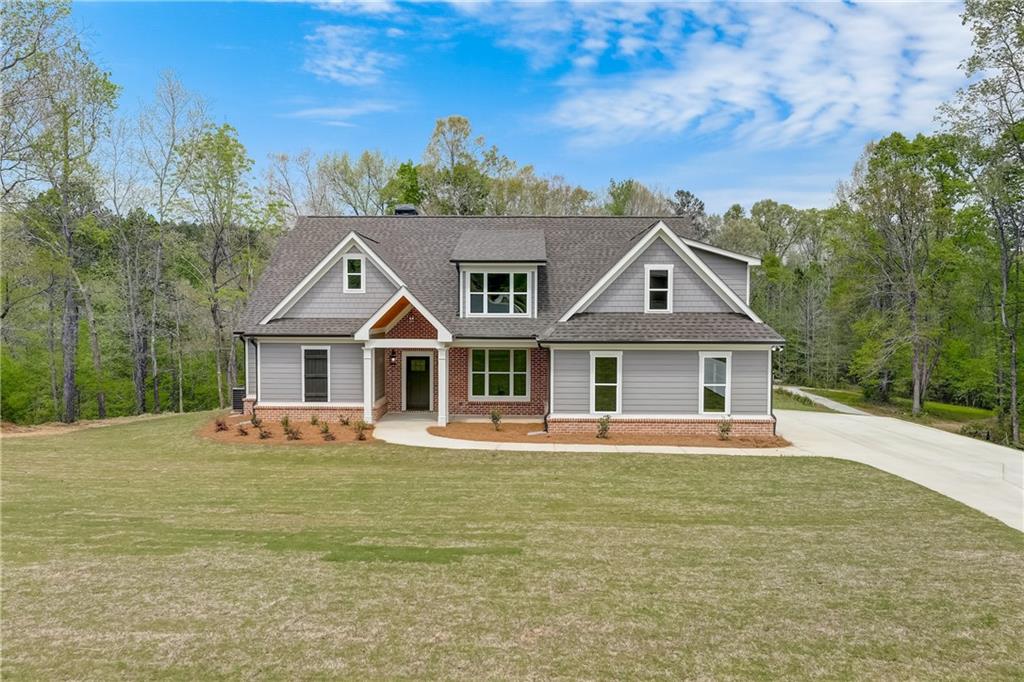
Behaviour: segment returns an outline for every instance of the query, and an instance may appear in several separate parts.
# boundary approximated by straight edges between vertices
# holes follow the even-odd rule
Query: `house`
[[[267,418],[336,418],[343,415],[373,423],[389,413],[417,410],[435,413],[439,424],[464,417],[489,415],[495,407],[504,415],[543,418],[550,433],[593,432],[598,418],[610,414],[613,431],[717,435],[720,421],[728,419],[735,435],[772,435],[772,353],[784,340],[750,308],[750,269],[761,261],[683,237],[686,219],[627,217],[438,217],[413,214],[377,217],[303,217],[281,240],[236,332],[244,340],[246,365],[245,410]]]

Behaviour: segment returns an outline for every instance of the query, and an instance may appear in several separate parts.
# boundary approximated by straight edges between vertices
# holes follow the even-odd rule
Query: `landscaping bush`
[[[490,415],[490,420],[494,427],[495,431],[500,431],[501,429],[502,413],[496,408],[491,410]]]
[[[266,428],[260,427],[258,434],[260,439],[268,439],[272,437],[272,433]]]
[[[355,433],[357,440],[364,441],[366,440],[366,431],[369,427],[369,424],[362,420],[357,420],[351,425]]]
[[[297,440],[301,439],[301,432],[298,427],[288,427],[285,431],[287,440]]]
[[[262,419],[257,416],[254,411],[250,419],[252,426],[258,429],[262,427],[263,422]]]
[[[310,424],[316,427],[319,423],[319,421],[315,414],[310,417]]]
[[[350,420],[348,416],[342,415],[339,419],[339,423],[343,426],[349,426],[350,424]]]
[[[224,418],[218,418],[215,422],[215,428],[217,432],[228,431],[228,426]]]
[[[290,422],[289,417],[286,415],[280,419],[280,423],[283,429],[287,432],[290,426]]]
[[[243,422],[237,425],[237,434],[240,436],[248,436],[248,430]]]
[[[597,438],[605,439],[608,438],[610,427],[610,415],[604,415],[597,420]]]
[[[732,421],[729,419],[725,419],[720,421],[718,426],[719,438],[721,440],[729,440],[732,429]]]
[[[329,431],[322,432],[322,437],[324,441],[332,441],[336,440],[336,435]]]

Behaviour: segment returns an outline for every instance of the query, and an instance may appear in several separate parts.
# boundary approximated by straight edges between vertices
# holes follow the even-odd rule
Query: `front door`
[[[406,382],[406,410],[429,410],[431,405],[430,385],[431,373],[429,356],[405,356]]]

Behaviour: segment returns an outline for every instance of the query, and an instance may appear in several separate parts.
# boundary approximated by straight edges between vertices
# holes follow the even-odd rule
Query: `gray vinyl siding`
[[[709,252],[694,249],[695,252],[715,274],[743,300],[747,302],[747,273],[748,267],[747,263]]]
[[[302,345],[313,346],[321,344],[277,343],[263,343],[260,348],[261,402],[303,402],[302,389]],[[358,344],[330,344],[330,402],[341,403],[362,403],[362,346]]]
[[[589,412],[590,391],[589,384],[589,351],[578,351],[552,350],[553,377],[553,401],[552,412],[573,413]]]
[[[665,415],[697,415],[699,408],[699,351],[691,350],[624,350],[622,362],[622,414]],[[590,409],[590,350],[553,350],[553,365],[552,376],[554,399],[552,411],[556,413],[588,413]],[[732,351],[732,415],[764,415],[768,413],[768,350]]]
[[[756,415],[768,414],[769,351],[733,351],[732,356],[733,363],[731,397],[732,414],[741,415],[749,414]]]
[[[596,300],[587,307],[586,311],[607,313],[614,312],[644,312],[644,276],[645,264],[673,264],[673,311],[678,312],[731,312],[731,308],[685,263],[676,254],[661,238],[653,243],[608,286]]]
[[[340,260],[321,277],[283,316],[290,318],[365,318],[371,315],[395,293],[396,288],[372,262],[369,258],[364,258],[365,277],[365,293],[345,293],[343,289],[345,273],[344,268],[344,259]],[[348,254],[358,254],[359,250],[351,250]]]

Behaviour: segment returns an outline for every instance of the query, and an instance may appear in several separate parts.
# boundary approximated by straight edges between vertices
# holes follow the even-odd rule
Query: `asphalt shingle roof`
[[[547,261],[547,256],[544,231],[539,229],[469,229],[461,232],[450,259],[457,262],[527,262],[534,263]]]
[[[576,319],[556,325],[556,321],[659,220],[681,235],[687,226],[685,218],[633,217],[482,217],[414,216],[336,217],[300,217],[295,227],[283,236],[251,298],[239,331],[249,334],[310,334],[351,335],[364,322],[347,319],[281,319],[264,326],[258,323],[351,231],[358,233],[384,262],[401,277],[413,295],[456,336],[483,338],[543,338],[548,329],[561,340],[569,340],[567,334],[597,334],[601,318],[612,315],[589,315],[575,325]],[[450,262],[465,234],[472,234],[465,244],[477,246],[495,244],[505,249],[524,233],[541,233],[547,264],[538,268],[538,317],[533,319],[459,318],[457,264]],[[632,341],[663,340],[657,335],[682,333],[665,330],[670,318],[692,318],[688,330],[701,323],[718,331],[722,325],[703,314],[658,315],[648,322],[615,322],[635,331]],[[737,333],[744,320],[755,327],[748,330],[751,339],[761,332],[769,342],[782,339],[765,325],[757,325],[740,314],[729,328]],[[475,236],[485,232],[495,235],[493,240]],[[529,260],[541,260],[533,250]]]
[[[647,342],[701,343],[705,342],[728,343],[783,343],[783,338],[768,325],[754,322],[744,315],[735,313],[684,313],[662,314],[628,313],[580,313],[565,322],[557,322],[542,334],[542,340],[554,342],[634,342],[640,340]]]

